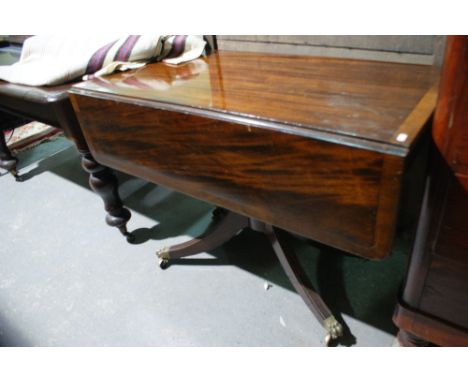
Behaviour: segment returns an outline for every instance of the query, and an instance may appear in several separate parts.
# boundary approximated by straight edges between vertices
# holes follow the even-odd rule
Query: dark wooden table
[[[22,125],[30,120],[39,121],[61,129],[68,138],[72,140],[82,157],[83,168],[90,174],[90,185],[93,190],[102,197],[107,214],[106,221],[109,225],[116,227],[127,237],[131,240],[125,225],[130,218],[130,211],[123,207],[117,191],[117,180],[112,171],[97,163],[90,153],[71,105],[67,91],[72,84],[67,84],[49,87],[35,87],[10,83],[0,80],[0,168],[9,171],[18,181],[22,180],[17,171],[18,160],[10,151],[5,140],[3,129],[12,129]],[[5,61],[4,64],[11,64],[19,60],[21,52],[21,45],[5,44],[0,50],[0,61]],[[13,36],[15,41],[22,41],[26,36]]]
[[[402,180],[409,155],[417,146],[418,138],[433,112],[437,95],[438,70],[427,66],[341,59],[231,52],[218,52],[178,67],[160,63],[149,65],[136,71],[118,74],[72,86],[70,97],[93,156],[102,164],[168,187],[214,204],[248,219],[249,223],[231,216],[232,232],[246,224],[270,234],[274,246],[280,228],[370,259],[384,258],[390,252],[397,216]],[[303,285],[297,264],[291,264],[292,256],[286,256],[296,281]],[[304,297],[311,289],[299,293]]]

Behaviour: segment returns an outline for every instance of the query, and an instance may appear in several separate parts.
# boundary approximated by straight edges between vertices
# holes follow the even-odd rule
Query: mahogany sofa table
[[[341,327],[318,295],[308,284],[300,265],[285,241],[286,230],[369,259],[383,258],[390,253],[396,220],[402,180],[408,158],[433,112],[437,95],[438,71],[428,66],[341,59],[221,51],[178,67],[158,63],[130,72],[122,73],[76,85],[68,92],[91,152],[98,162],[127,173],[171,188],[222,208],[206,234],[187,243],[158,251],[164,266],[170,259],[186,256],[216,247],[246,227],[267,233],[286,273],[315,316],[322,321],[330,339],[341,335]]]

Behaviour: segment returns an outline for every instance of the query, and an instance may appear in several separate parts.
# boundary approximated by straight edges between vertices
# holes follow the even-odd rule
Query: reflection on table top
[[[432,112],[436,101],[437,91],[438,69],[429,66],[371,61],[316,57],[278,55],[244,52],[227,52],[222,51],[179,66],[174,66],[163,63],[150,64],[138,70],[121,73],[79,84],[73,87],[78,93],[93,92],[175,104],[201,109],[232,114],[281,123],[375,141],[398,146],[409,147],[425,121]]]

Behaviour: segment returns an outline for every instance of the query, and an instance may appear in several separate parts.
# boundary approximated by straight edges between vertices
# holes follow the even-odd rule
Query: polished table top
[[[95,92],[112,96],[122,96],[149,101],[154,101],[223,113],[231,116],[285,124],[307,133],[326,132],[341,136],[343,140],[352,144],[357,139],[382,143],[386,147],[407,148],[411,145],[423,122],[433,110],[436,99],[438,69],[429,66],[358,60],[317,57],[272,55],[246,52],[219,52],[180,66],[173,66],[161,63],[149,65],[139,70],[119,74],[76,85],[73,91]]]

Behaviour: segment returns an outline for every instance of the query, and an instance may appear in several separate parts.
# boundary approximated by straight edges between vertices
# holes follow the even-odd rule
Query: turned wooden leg
[[[238,233],[243,229],[248,227],[249,219],[238,214],[221,209],[216,209],[213,215],[213,221],[204,233],[196,238],[183,243],[162,249],[157,251],[160,267],[164,270],[169,264],[169,260],[190,256],[209,251],[220,246]]]
[[[0,130],[0,168],[1,168],[9,172],[14,176],[17,181],[19,181],[22,179],[18,175],[17,171],[17,167],[18,159],[12,155],[10,151],[7,146],[4,134],[4,132]]]
[[[108,213],[106,217],[106,223],[113,227],[117,227],[120,231],[127,239],[131,243],[134,239],[133,235],[128,232],[126,225],[131,216],[130,210],[124,208],[118,193],[118,184],[117,179],[112,170],[99,164],[89,152],[81,152],[82,156],[82,167],[90,174],[89,179],[89,183],[93,191],[100,195],[104,202],[105,209]]]
[[[338,322],[320,296],[312,287],[307,276],[294,251],[289,244],[288,239],[288,234],[284,231],[272,226],[265,225],[265,233],[268,237],[279,260],[281,265],[290,281],[305,303],[316,318],[324,327],[327,332],[325,342],[328,344],[330,340],[335,339],[343,335],[343,330],[342,325]]]

